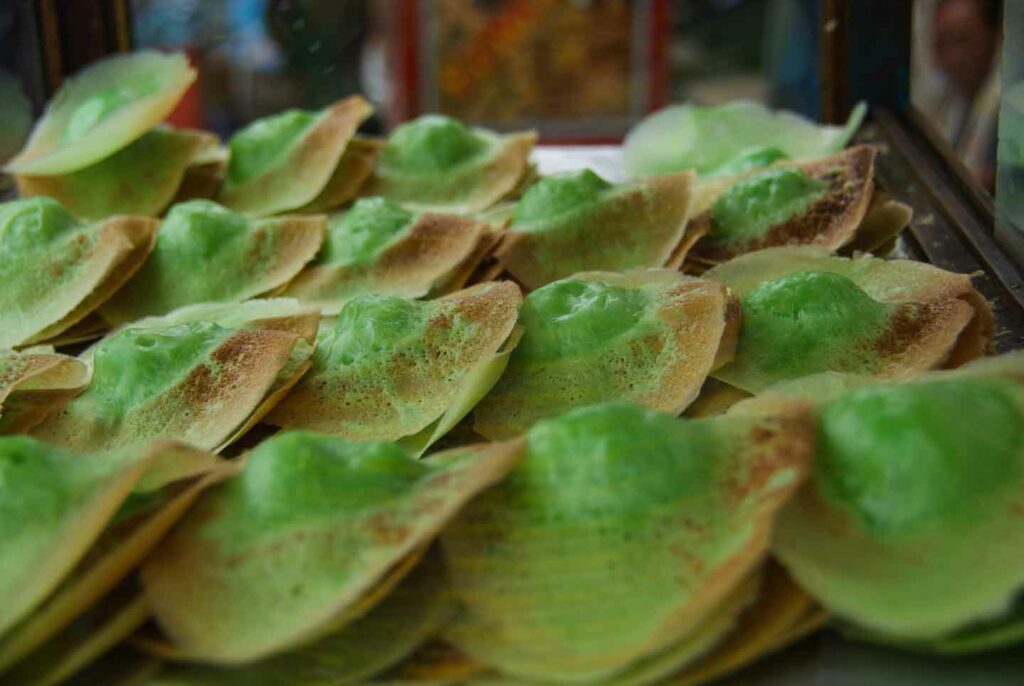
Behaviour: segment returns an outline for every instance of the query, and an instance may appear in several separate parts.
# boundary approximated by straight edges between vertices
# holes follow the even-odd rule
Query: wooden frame
[[[130,0],[34,0],[47,93],[52,94],[60,85],[65,75],[73,73],[93,61],[107,54],[129,51],[132,47]]]

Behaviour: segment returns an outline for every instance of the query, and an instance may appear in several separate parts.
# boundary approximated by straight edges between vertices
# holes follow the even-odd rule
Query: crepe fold
[[[527,288],[534,289],[577,272],[590,270],[621,271],[638,268],[679,267],[689,248],[704,232],[691,230],[688,220],[696,177],[692,172],[679,172],[617,185],[610,184],[589,170],[545,177],[528,189],[518,203],[496,256],[501,266]]]
[[[100,308],[99,314],[108,324],[116,326],[147,316],[164,314],[185,306],[207,302],[236,303],[274,291],[290,281],[319,251],[326,231],[326,220],[321,216],[287,216],[262,219],[248,219],[209,200],[196,200],[173,206],[160,227],[155,248],[149,259],[119,291]]]
[[[404,440],[414,451],[421,452],[464,417],[502,374],[516,340],[510,340],[522,300],[518,287],[510,282],[481,284],[432,301],[416,301],[386,296],[365,296],[348,302],[335,323],[322,325],[310,370],[266,420],[281,427],[309,429],[356,439]]]
[[[5,168],[9,173],[35,175],[61,175],[80,170],[107,158],[137,140],[167,117],[197,76],[183,53],[164,54],[147,50],[100,60],[64,82],[49,104],[22,151],[7,163]]]
[[[54,338],[74,327],[105,301],[133,275],[147,258],[155,243],[158,221],[148,218],[124,216],[113,217],[96,223],[85,223],[76,219],[54,200],[47,198],[33,198],[0,204],[0,247],[4,255],[0,269],[5,285],[0,294],[0,347],[17,347]]]
[[[220,450],[240,436],[270,410],[307,369],[315,340],[317,313],[288,301],[254,301],[232,306],[200,306],[184,308],[164,317],[142,320],[112,333],[82,354],[93,367],[92,382],[86,391],[38,426],[32,432],[49,442],[82,452],[137,445],[156,438],[175,437],[207,450]]]
[[[440,115],[425,115],[397,127],[383,144],[374,171],[360,192],[364,196],[381,196],[419,210],[461,213],[471,213],[484,210],[516,192],[530,172],[529,158],[538,136],[534,131],[502,135],[478,128],[471,128],[452,118]]]
[[[326,314],[337,314],[347,300],[366,294],[383,294],[416,298],[456,290],[463,286],[477,266],[496,244],[500,233],[483,222],[450,214],[414,213],[387,199],[373,198],[358,201],[351,209],[331,216],[324,248],[313,262],[287,285],[282,294],[319,307]]]
[[[774,551],[795,579],[860,637],[923,651],[961,653],[996,648],[1019,639],[1021,622],[1019,599],[1024,579],[1019,513],[1024,497],[1024,356],[1018,352],[977,361],[955,370],[930,372],[904,383],[837,373],[819,374],[775,385],[756,398],[735,405],[729,414],[746,416],[771,413],[792,402],[814,403],[821,421],[815,476],[781,514]]]
[[[869,146],[855,146],[832,156],[805,162],[780,162],[765,168],[749,170],[737,176],[702,181],[695,195],[691,220],[693,230],[703,236],[690,251],[688,259],[696,264],[715,265],[736,256],[765,248],[789,245],[812,245],[834,250],[848,246],[867,251],[881,250],[909,223],[912,213],[908,207],[881,194],[876,198],[873,174],[876,150]]]
[[[500,380],[473,411],[474,429],[483,436],[494,439],[518,434],[540,419],[555,416],[576,407],[625,397],[648,407],[678,414],[695,398],[709,371],[730,359],[738,326],[736,302],[719,282],[692,278],[669,270],[638,270],[624,273],[586,272],[548,285],[526,296],[520,317],[523,334]]]
[[[823,371],[838,371],[892,378],[910,378],[928,369],[945,366],[954,367],[984,354],[994,329],[991,310],[972,285],[970,276],[945,271],[930,265],[906,260],[883,260],[864,255],[852,259],[833,256],[826,249],[805,246],[768,249],[738,257],[705,273],[705,277],[721,281],[740,296],[744,318],[734,361],[712,373],[714,377],[748,392],[758,392],[774,382]]]
[[[75,621],[107,605],[118,586],[159,541],[203,489],[228,475],[228,468],[210,454],[170,441],[122,451],[79,455],[50,446],[28,437],[0,437],[0,467],[4,475],[0,525],[6,543],[0,554],[0,590],[6,599],[0,614],[0,673],[6,683],[54,683],[59,679],[45,675],[56,672],[64,676],[89,660],[96,650],[80,646],[82,630],[74,628]]]
[[[349,183],[349,176],[360,169],[360,159],[345,159],[344,154],[359,125],[372,114],[373,107],[359,95],[342,100],[319,112],[291,110],[255,121],[233,135],[229,141],[230,155],[225,180],[217,201],[235,211],[257,216],[264,216],[298,209],[308,205],[319,206],[324,199],[332,199],[341,187]]]
[[[682,420],[626,402],[585,407],[537,424],[527,433],[523,459],[504,481],[475,499],[442,534],[441,541],[452,576],[452,588],[463,610],[443,635],[480,662],[512,678],[538,682],[633,683],[630,676],[671,674],[714,645],[757,590],[743,587],[765,558],[776,510],[795,492],[808,468],[814,441],[813,416],[797,408],[772,418],[756,417]]]
[[[207,147],[217,143],[216,136],[201,131],[160,127],[147,133],[126,147],[96,163],[67,174],[43,176],[18,175],[16,179],[20,197],[46,196],[56,199],[74,215],[88,219],[100,219],[119,214],[154,216],[162,214],[182,188],[184,179],[197,154]]]
[[[159,624],[181,658],[227,664],[254,662],[334,634],[353,624],[389,595],[376,590],[390,574],[394,583],[415,566],[415,557],[472,496],[504,477],[519,453],[517,443],[481,445],[437,454],[421,462],[392,442],[360,442],[295,430],[268,439],[248,455],[243,474],[203,498],[171,536],[144,564],[141,578]]]

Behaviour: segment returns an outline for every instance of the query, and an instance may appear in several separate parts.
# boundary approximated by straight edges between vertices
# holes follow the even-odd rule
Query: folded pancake
[[[1024,537],[1018,519],[1024,500],[1024,358],[1017,353],[1009,360],[1017,370],[1011,375],[971,365],[954,372],[933,373],[905,385],[851,379],[848,390],[815,381],[779,391],[787,396],[804,396],[820,404],[821,427],[816,478],[781,516],[775,549],[782,563],[815,598],[839,617],[869,632],[875,639],[924,649],[969,634],[985,624],[990,637],[1019,622],[1013,608],[1024,587]],[[976,646],[984,648],[999,646],[999,639]],[[1015,640],[1012,630],[1001,638]]]
[[[121,289],[99,309],[100,315],[113,326],[148,316],[164,314],[187,305],[208,302],[240,302],[273,291],[290,281],[319,251],[326,231],[326,222],[322,216],[289,216],[250,220],[209,200],[195,200],[173,206],[163,221],[157,234],[157,243],[149,259]]]
[[[719,607],[764,560],[775,512],[799,487],[813,450],[814,424],[810,413],[794,412],[774,418],[754,417],[681,420],[624,401],[579,409],[537,425],[528,432],[522,460],[504,481],[474,499],[441,535],[454,592],[463,609],[445,633],[446,638],[479,661],[510,676],[553,682],[577,682],[614,677],[671,648],[688,657],[701,653],[681,647],[684,640],[699,641],[707,623],[728,614]]]
[[[259,216],[264,216],[294,210],[314,201],[325,188],[337,169],[347,146],[361,123],[372,114],[373,108],[365,99],[357,95],[340,101],[323,110],[316,112],[294,109],[254,121],[233,135],[229,141],[230,155],[225,181],[218,198],[220,203],[239,212]]]
[[[497,253],[499,261],[517,280],[532,289],[580,271],[593,270],[620,271],[635,268],[654,268],[668,265],[676,258],[677,267],[686,253],[675,250],[687,236],[692,191],[696,178],[692,172],[684,172],[616,185],[609,183],[589,169],[544,177],[527,190],[517,205],[503,243]]]
[[[419,462],[390,442],[360,442],[293,430],[274,436],[249,453],[242,475],[207,493],[143,567],[141,577],[158,624],[183,658],[226,664],[250,662],[295,648],[343,629],[374,606],[364,600],[390,571],[429,542],[469,499],[505,476],[519,454],[519,443],[493,444],[449,451]]]
[[[530,173],[529,158],[538,136],[534,131],[500,135],[484,129],[467,127],[464,123],[446,116],[433,114],[423,116],[399,126],[392,132],[382,147],[374,172],[360,193],[365,196],[381,196],[420,210],[471,213],[486,209],[516,191],[522,179]]]
[[[48,198],[34,198],[0,203],[0,249],[6,258],[0,269],[5,288],[0,289],[0,347],[22,346],[57,336],[83,319],[128,280],[147,258],[155,242],[158,223],[155,219],[121,216],[90,224],[78,221],[57,202]]]
[[[668,270],[641,270],[620,274],[601,272],[582,273],[538,289],[526,297],[518,320],[524,331],[501,379],[474,410],[474,429],[491,440],[521,433],[539,419],[559,415],[577,406],[627,398],[648,407],[677,414],[691,404],[710,370],[728,359],[735,335],[737,307],[726,289],[717,282],[693,278]]]
[[[165,488],[210,470],[214,465],[212,456],[160,445],[147,449],[85,455],[71,453],[25,436],[0,437],[0,530],[4,544],[0,549],[0,595],[5,599],[0,608],[0,664],[6,667],[23,652],[15,646],[38,627],[31,613],[49,614],[53,603],[63,604],[68,588],[80,588],[79,580],[100,565],[110,574],[118,573],[103,552],[96,553],[97,542],[110,532],[126,507],[132,508],[132,493],[162,496]],[[106,550],[116,557],[125,552]],[[73,617],[79,608],[78,603],[70,613]]]
[[[971,276],[948,272],[926,264],[905,260],[888,261],[865,256],[852,259],[831,256],[826,250],[807,246],[769,249],[742,256],[705,273],[705,277],[721,281],[741,297],[743,320],[736,356],[731,363],[713,372],[713,377],[753,394],[779,381],[824,371],[836,371],[890,378],[909,378],[934,367],[956,366],[983,353],[992,332],[991,311],[971,285]]]
[[[139,593],[130,575],[206,488],[226,478],[234,468],[183,444],[164,442],[145,448],[158,461],[135,487],[88,551],[44,602],[0,640],[0,669],[5,683],[54,683],[74,671],[133,632],[151,612],[147,604],[138,602]],[[113,633],[101,639],[106,630],[98,628],[109,620]]]
[[[522,299],[518,286],[510,282],[481,284],[432,301],[418,301],[389,296],[364,296],[347,302],[335,323],[322,325],[310,370],[268,416],[266,422],[284,427],[308,429],[355,439],[406,440],[413,452],[421,452],[463,418],[497,381],[506,366],[514,341],[509,342]]]
[[[329,180],[317,196],[307,204],[296,210],[297,212],[310,213],[329,211],[347,204],[358,196],[360,189],[372,173],[381,147],[381,142],[356,136],[348,144]]]
[[[58,409],[85,388],[89,381],[89,370],[86,364],[75,358],[55,353],[51,350],[40,349],[23,352],[0,351],[0,433],[9,434],[24,432]]]
[[[158,127],[112,155],[91,165],[66,174],[43,176],[20,175],[16,177],[20,197],[48,196],[57,200],[74,215],[88,219],[100,219],[119,214],[158,216],[166,209],[178,192],[188,168],[197,153],[216,139],[212,134],[194,130]]]
[[[166,54],[148,50],[105,58],[96,62],[63,83],[48,105],[43,117],[36,125],[24,149],[5,166],[9,173],[39,175],[60,175],[88,167],[128,146],[167,117],[197,76],[184,53]]]
[[[351,209],[330,216],[326,240],[317,258],[284,289],[283,295],[320,307],[325,314],[336,314],[347,300],[365,294],[384,294],[417,298],[433,293],[459,288],[484,255],[480,245],[490,248],[494,241],[493,231],[486,225],[473,219],[452,215],[429,213],[418,214],[382,197],[358,200]]]
[[[867,108],[862,102],[852,109],[845,126],[822,125],[792,112],[781,110],[774,111],[752,101],[733,101],[719,106],[675,105],[664,108],[648,116],[628,133],[623,148],[623,158],[627,169],[632,176],[645,176],[692,169],[705,177],[750,167],[752,158],[755,165],[767,164],[781,156],[799,160],[813,159],[840,151],[847,145],[866,115]]]
[[[438,631],[451,615],[453,610],[445,576],[444,565],[438,550],[425,554],[423,559],[396,588],[368,612],[340,630],[314,642],[254,663],[233,668],[195,665],[167,666],[148,686],[232,686],[238,684],[249,686],[314,686],[362,683],[398,663]]]
[[[202,491],[228,477],[235,470],[234,466],[219,462],[210,454],[195,450],[185,445],[167,442],[153,444],[145,449],[160,461],[135,488],[85,555],[65,577],[44,602],[0,640],[0,672],[9,669],[19,672],[22,664],[38,662],[40,657],[52,652],[51,644],[63,643],[59,636],[94,607],[105,604],[107,597],[117,593],[116,589],[153,549],[195,501]]]
[[[310,331],[314,313],[300,312],[277,318],[256,319],[260,314],[244,315],[248,307],[236,305],[238,322],[204,313],[202,308],[195,308],[184,317],[180,311],[167,317],[146,320],[113,333],[82,354],[93,366],[92,382],[86,391],[34,429],[34,434],[57,445],[83,452],[135,445],[157,438],[177,438],[200,448],[217,451],[235,439],[271,408],[308,367],[316,330]]]
[[[703,264],[717,264],[738,255],[770,247],[789,245],[815,245],[834,250],[852,242],[871,204],[874,185],[873,176],[875,148],[867,146],[857,146],[830,157],[801,163],[783,163],[702,184],[693,204],[691,223],[694,231],[704,235],[689,252],[689,259]]]

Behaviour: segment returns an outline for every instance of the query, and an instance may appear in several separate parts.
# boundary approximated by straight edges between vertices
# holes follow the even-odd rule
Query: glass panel
[[[135,46],[186,50],[200,70],[200,80],[171,121],[180,125],[202,126],[225,136],[249,120],[288,107],[316,108],[353,92],[363,92],[378,106],[378,117],[369,128],[376,131],[427,111],[438,111],[501,129],[537,127],[548,141],[615,142],[643,115],[672,100],[714,104],[737,98],[765,100],[814,116],[818,113],[817,36],[820,0],[572,0],[433,0],[382,2],[359,0],[132,0]]]
[[[171,121],[177,125],[199,126],[227,135],[250,120],[291,107],[318,108],[361,89],[361,70],[368,26],[368,2],[355,0],[132,0],[134,40],[137,48],[185,49],[201,73],[197,85],[189,92]]]
[[[44,97],[38,45],[35,39],[36,34],[31,2],[0,2],[0,166],[16,153],[29,133],[34,116],[39,110]],[[0,172],[0,195],[9,187],[4,175]]]
[[[1008,4],[1005,19],[1005,37],[1002,68],[1005,87],[1003,91],[999,127],[997,195],[997,235],[1020,263],[1024,265],[1024,3],[1016,2]]]
[[[918,0],[915,4],[912,87],[912,102],[930,121],[981,184],[991,192],[995,186],[996,154],[996,132],[999,104],[1000,84],[998,62],[1001,33],[1002,0]]]

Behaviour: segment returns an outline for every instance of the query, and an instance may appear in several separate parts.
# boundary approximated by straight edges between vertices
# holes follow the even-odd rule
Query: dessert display
[[[997,321],[971,277],[889,255],[911,212],[875,180],[876,148],[848,144],[865,113],[857,111],[846,128],[826,127],[750,104],[672,108],[641,123],[624,148],[631,179],[614,184],[587,168],[545,177],[531,162],[534,132],[496,133],[435,114],[402,124],[381,140],[356,133],[373,108],[358,94],[318,111],[291,110],[252,122],[222,144],[211,134],[161,124],[194,77],[184,56],[141,52],[99,62],[65,84],[8,170],[23,196],[0,208],[0,591],[0,683],[180,686],[502,685],[690,686],[726,676],[826,626],[863,640],[920,652],[963,655],[1024,641],[1024,355],[989,355]]]

